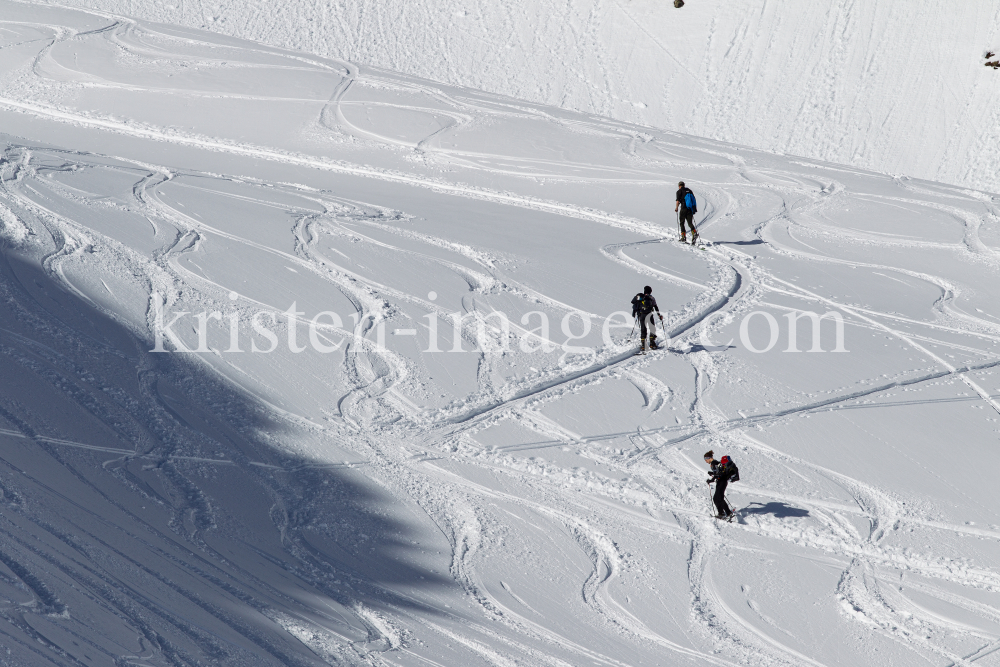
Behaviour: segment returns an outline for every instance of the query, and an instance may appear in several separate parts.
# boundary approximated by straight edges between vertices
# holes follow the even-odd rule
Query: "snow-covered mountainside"
[[[385,68],[436,80],[676,131],[879,171],[1000,191],[1000,72],[983,66],[986,50],[1000,51],[1000,2],[858,2],[851,0],[804,3],[799,0],[691,0],[678,11],[669,0],[438,0],[434,2],[343,0],[334,3],[299,0],[58,0],[58,4],[97,8],[158,21],[184,25]]]
[[[995,477],[1000,395],[1000,198],[980,191],[769,153],[536,104],[177,26],[0,0],[0,665],[976,665],[1000,665],[1000,522]],[[703,453],[734,458],[742,478],[728,487],[735,521],[714,519]],[[629,302],[647,284],[665,319],[656,325],[665,348],[638,355]],[[673,195],[681,178],[697,193],[703,248],[678,243]]]

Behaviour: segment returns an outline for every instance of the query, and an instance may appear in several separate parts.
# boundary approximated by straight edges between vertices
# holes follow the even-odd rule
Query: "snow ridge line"
[[[869,324],[901,340],[953,373],[957,373],[955,367],[910,337],[876,320],[861,314],[851,307],[818,295],[793,283],[782,280],[772,275],[771,279],[796,292],[844,311]],[[936,276],[890,266],[843,260],[790,248],[783,246],[772,238],[767,242],[787,254],[805,257],[828,262],[853,266],[861,266],[899,272],[929,282],[942,290],[943,295],[939,302],[944,310],[945,304],[955,299],[956,291],[949,283]],[[996,411],[1000,415],[1000,404],[976,383],[961,372],[957,372],[959,378]],[[759,232],[762,238],[770,224],[780,217],[786,217],[786,227],[794,223],[790,212],[785,216],[775,216],[764,223]],[[963,216],[959,216],[966,224],[967,234],[972,233],[968,231],[970,223]],[[820,201],[813,201],[808,208],[818,206]],[[978,240],[978,225],[973,230]]]
[[[584,208],[470,186],[457,185],[431,179],[412,176],[387,170],[380,170],[283,152],[277,150],[240,145],[209,138],[202,139],[135,126],[103,119],[90,118],[51,107],[0,97],[0,107],[6,107],[72,124],[88,126],[132,136],[216,151],[315,168],[327,171],[417,186],[489,202],[502,203],[604,223],[641,233],[659,234],[663,231],[659,226],[624,216],[605,214]]]
[[[1000,366],[1000,358],[983,363],[963,366],[949,370],[944,370],[910,379],[894,381],[856,392],[839,396],[773,413],[750,415],[745,418],[731,419],[715,427],[721,430],[730,430],[761,423],[766,423],[787,416],[804,413],[851,400],[876,394],[896,388],[909,386],[945,377],[988,369]],[[679,437],[639,451],[632,455],[637,460],[647,458],[659,450],[704,434],[706,429],[698,428]],[[627,435],[632,432],[618,432],[584,437],[585,441],[611,438]],[[644,430],[644,434],[662,433],[676,430],[675,425]]]
[[[972,389],[1000,415],[1000,404],[996,401],[979,385],[965,375],[965,371],[958,370],[948,362],[904,334],[873,319],[855,312],[849,307],[815,294],[784,280],[771,276],[772,279],[790,288],[807,294],[812,297],[838,308],[881,329],[902,340],[946,368],[949,374],[955,374],[968,386]]]
[[[130,450],[90,445],[73,441],[42,436],[30,436],[18,431],[0,428],[0,435],[42,442],[48,444],[68,446],[95,451],[123,454],[123,455],[136,454],[136,450]]]

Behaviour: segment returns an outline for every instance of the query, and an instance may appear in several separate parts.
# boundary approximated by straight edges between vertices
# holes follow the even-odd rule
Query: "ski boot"
[[[682,233],[680,237],[679,241],[686,244],[687,243],[687,239],[686,234],[684,234]]]
[[[693,231],[691,245],[697,245],[697,243],[699,239],[699,235],[696,230],[694,233]]]
[[[650,337],[649,345],[649,349],[651,350],[655,350],[659,349],[659,346],[656,341],[656,336],[651,336],[653,337]]]

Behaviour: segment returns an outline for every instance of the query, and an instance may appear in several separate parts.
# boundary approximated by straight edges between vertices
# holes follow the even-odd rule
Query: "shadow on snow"
[[[375,614],[381,609],[434,612],[405,593],[419,588],[456,586],[452,579],[419,566],[416,530],[389,515],[393,499],[352,469],[316,465],[281,450],[264,439],[290,427],[272,420],[256,402],[181,355],[148,353],[149,344],[77,296],[63,289],[49,274],[42,261],[0,246],[0,641],[16,664],[81,664],[85,657],[116,665],[144,655],[160,664],[308,665],[362,661],[365,653],[387,649],[394,643]]]
[[[779,519],[786,518],[799,518],[809,516],[809,511],[805,509],[794,507],[782,502],[773,501],[764,504],[756,502],[751,502],[739,512],[744,515],[758,515],[769,514]]]

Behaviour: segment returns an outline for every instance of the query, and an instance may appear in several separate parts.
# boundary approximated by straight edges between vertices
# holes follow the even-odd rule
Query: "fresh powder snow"
[[[0,665],[551,665],[853,665],[1000,665],[1000,519],[995,482],[1000,410],[1000,224],[996,108],[999,73],[981,62],[998,27],[996,5],[793,7],[793,3],[593,3],[597,16],[623,11],[621,22],[566,22],[568,34],[536,29],[531,54],[480,63],[484,51],[525,37],[532,18],[455,28],[500,6],[439,2],[421,21],[413,3],[315,5],[93,2],[91,7],[0,1]],[[727,489],[735,520],[715,519],[704,453],[733,457],[741,477]],[[660,349],[640,353],[629,301],[648,284],[657,300]],[[700,245],[680,244],[674,197],[681,179],[697,194]],[[417,45],[378,39],[418,33],[456,41],[440,63]],[[830,57],[825,90],[810,85],[823,63],[795,60],[814,46]],[[914,78],[897,81],[885,58],[907,51]],[[642,32],[626,66],[615,34]],[[354,40],[328,41],[339,16]],[[568,33],[592,46],[569,59]]]
[[[293,0],[55,0],[64,4],[187,26],[380,67],[436,80],[704,137],[892,173],[1000,192],[1000,73],[985,66],[988,49],[1000,53],[1000,4],[994,0],[954,2],[884,2],[773,0],[691,0],[677,11],[670,0],[443,0],[433,2],[340,0],[335,3]]]

